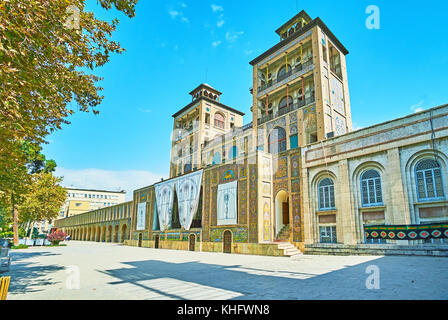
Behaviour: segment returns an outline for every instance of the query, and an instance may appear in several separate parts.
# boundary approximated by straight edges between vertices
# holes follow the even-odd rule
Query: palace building
[[[171,151],[170,179],[134,191],[133,201],[110,209],[102,209],[56,221],[56,226],[72,235],[73,239],[96,241],[120,241],[128,245],[155,248],[280,256],[292,256],[302,253],[378,253],[392,251],[441,252],[448,237],[448,173],[448,104],[353,132],[346,62],[347,50],[319,17],[314,19],[302,11],[276,30],[281,41],[249,63],[253,66],[252,107],[252,123],[243,125],[244,113],[222,103],[221,92],[207,84],[202,84],[190,93],[192,101],[173,115],[173,133]]]

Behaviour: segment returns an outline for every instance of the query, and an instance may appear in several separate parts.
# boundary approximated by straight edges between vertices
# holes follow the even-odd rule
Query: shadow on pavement
[[[234,293],[231,299],[304,300],[334,299],[339,300],[388,299],[392,300],[399,299],[411,300],[416,299],[448,299],[448,264],[444,264],[443,270],[439,270],[441,276],[425,278],[425,274],[430,271],[424,263],[434,258],[398,257],[380,257],[368,262],[342,268],[322,274],[318,274],[284,271],[277,271],[245,267],[237,265],[227,266],[199,263],[200,262],[174,263],[152,260],[123,263],[134,267],[103,271],[98,271],[118,279],[110,284],[116,285],[130,283],[154,294],[158,294],[171,299],[189,300],[195,293],[191,288],[198,285]],[[372,265],[378,267],[380,290],[369,290],[365,284],[372,273],[367,268]],[[186,284],[185,289],[173,290],[173,283]],[[164,280],[167,286],[162,286]],[[209,299],[207,296],[199,299]],[[297,261],[299,268],[301,261]],[[157,283],[156,287],[151,285]]]
[[[53,285],[55,282],[44,277],[55,272],[65,269],[64,267],[55,265],[39,265],[33,262],[27,262],[27,260],[36,257],[52,256],[61,255],[49,252],[24,252],[12,251],[11,253],[12,259],[10,271],[2,275],[11,276],[9,291],[9,293],[27,293],[41,291],[45,290],[45,286]],[[36,287],[42,287],[39,289]]]

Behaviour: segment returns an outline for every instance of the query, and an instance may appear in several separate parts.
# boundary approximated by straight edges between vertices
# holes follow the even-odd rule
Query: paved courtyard
[[[329,256],[303,256],[296,259],[258,256],[251,256],[149,249],[110,244],[70,241],[67,247],[16,250],[12,252],[11,284],[8,299],[85,299],[89,300],[170,299],[202,300],[223,299],[309,300],[314,299],[448,299],[448,258],[417,257]],[[367,289],[366,280],[374,275],[380,289]],[[373,275],[371,270],[380,272]]]

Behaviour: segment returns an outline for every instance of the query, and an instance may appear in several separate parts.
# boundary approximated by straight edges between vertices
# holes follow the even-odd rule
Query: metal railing
[[[305,106],[311,104],[315,102],[315,97],[314,92],[310,97],[303,99],[299,99],[294,103],[288,107],[282,108],[278,110],[278,112],[265,115],[258,119],[258,125],[262,124],[269,121],[293,111]]]
[[[267,83],[262,85],[258,87],[258,92],[259,92],[263,91],[284,80],[292,75],[302,71],[304,69],[312,65],[313,65],[313,59],[311,59],[291,69],[287,72],[279,76],[275,79],[268,81]]]

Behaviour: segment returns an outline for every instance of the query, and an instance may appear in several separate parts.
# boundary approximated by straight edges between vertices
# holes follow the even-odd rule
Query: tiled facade
[[[175,225],[174,219],[169,230],[160,231],[157,209],[156,184],[133,192],[127,245],[183,250],[210,251],[280,256],[288,255],[284,245],[290,243],[303,252],[307,246],[322,243],[328,245],[401,244],[444,243],[443,226],[448,227],[447,177],[448,153],[448,106],[442,106],[424,112],[352,132],[351,113],[345,57],[348,52],[319,18],[311,19],[303,10],[276,31],[282,39],[279,43],[252,61],[253,71],[253,88],[252,122],[243,126],[242,119],[243,113],[219,102],[221,93],[209,85],[203,84],[191,92],[192,102],[173,115],[174,121],[170,180],[203,170],[198,212],[195,212],[190,230]],[[413,226],[426,223],[440,223],[442,235],[417,240],[383,239],[371,240],[366,238],[365,226]],[[237,181],[237,223],[229,225],[218,225],[218,192],[221,185]],[[140,207],[145,207],[144,226],[137,227],[137,212]],[[60,228],[78,231],[78,225],[66,220]]]

